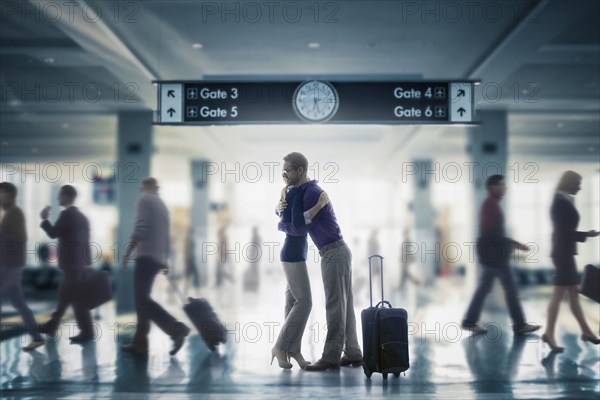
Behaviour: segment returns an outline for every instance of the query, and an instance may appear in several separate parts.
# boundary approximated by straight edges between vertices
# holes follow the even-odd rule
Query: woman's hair
[[[559,191],[570,192],[577,188],[582,179],[581,175],[573,171],[569,170],[563,173],[556,188],[557,193]]]

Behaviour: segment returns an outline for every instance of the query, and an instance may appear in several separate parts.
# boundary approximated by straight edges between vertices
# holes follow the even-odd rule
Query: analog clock
[[[294,109],[299,117],[308,122],[314,123],[327,121],[336,113],[339,101],[337,92],[331,84],[321,81],[309,81],[299,85],[294,94],[293,101]]]

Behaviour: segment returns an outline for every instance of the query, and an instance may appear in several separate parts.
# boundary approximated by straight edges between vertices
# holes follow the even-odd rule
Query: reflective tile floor
[[[150,338],[150,353],[145,355],[122,353],[118,347],[131,336],[133,315],[114,316],[114,304],[103,305],[98,314],[98,340],[83,346],[70,344],[66,337],[76,332],[73,321],[65,321],[59,338],[28,354],[19,349],[29,339],[23,335],[0,342],[0,386],[2,399],[191,399],[203,398],[226,399],[343,398],[507,399],[518,398],[549,399],[598,399],[600,395],[600,347],[580,341],[576,322],[568,311],[568,304],[562,304],[557,335],[566,352],[559,354],[550,353],[537,335],[514,337],[509,328],[510,323],[503,304],[486,308],[481,322],[489,328],[488,335],[472,336],[458,328],[469,294],[459,280],[447,279],[440,281],[432,289],[412,288],[400,296],[395,291],[390,299],[393,305],[402,304],[409,312],[410,355],[411,367],[404,375],[384,381],[379,373],[367,379],[360,368],[344,367],[339,370],[323,372],[304,372],[296,366],[287,372],[269,364],[271,350],[282,320],[283,282],[272,277],[273,282],[263,282],[261,293],[247,293],[229,288],[197,294],[208,297],[228,329],[228,342],[215,353],[209,352],[197,334],[190,336],[181,352],[174,357],[168,355],[171,344],[167,336],[153,326]],[[313,286],[313,310],[304,336],[303,351],[306,358],[313,361],[319,358],[325,338],[323,296],[317,277],[310,275]],[[521,291],[521,297],[529,321],[543,324],[548,292],[538,288]],[[185,317],[163,281],[157,281],[155,297],[185,322]],[[598,330],[600,314],[599,305],[582,298],[584,308],[593,329]],[[357,318],[369,292],[357,287],[355,297]]]

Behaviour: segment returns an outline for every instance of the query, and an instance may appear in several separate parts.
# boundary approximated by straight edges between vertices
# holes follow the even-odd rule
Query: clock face
[[[336,113],[338,106],[338,96],[335,88],[326,82],[318,81],[309,81],[299,85],[294,94],[293,101],[295,111],[299,117],[308,122],[324,122],[330,119]]]

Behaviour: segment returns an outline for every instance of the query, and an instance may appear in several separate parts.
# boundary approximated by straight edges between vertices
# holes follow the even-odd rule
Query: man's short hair
[[[1,182],[0,185],[0,190],[14,197],[16,197],[17,193],[17,189],[16,186],[11,183],[7,182]]]
[[[486,188],[490,189],[489,188],[497,185],[504,180],[504,176],[499,174],[495,175],[493,175],[487,178],[486,183]]]
[[[292,152],[285,156],[284,159],[285,162],[289,162],[295,166],[297,168],[303,168],[304,172],[304,174],[306,174],[308,170],[308,161],[306,157],[302,154],[298,152]]]
[[[142,186],[150,187],[154,187],[158,186],[158,182],[155,178],[151,177],[147,177],[142,180]]]
[[[65,196],[72,201],[77,197],[77,192],[75,188],[73,186],[69,185],[63,185],[60,189],[60,193],[64,196]]]

